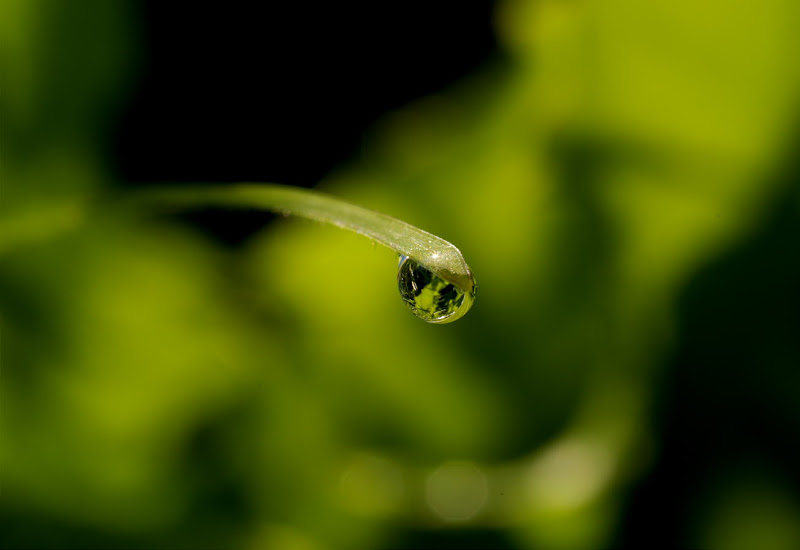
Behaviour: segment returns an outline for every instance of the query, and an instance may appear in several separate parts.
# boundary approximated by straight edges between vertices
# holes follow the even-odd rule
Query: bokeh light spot
[[[442,519],[455,522],[468,520],[477,514],[486,503],[489,491],[487,478],[481,470],[472,463],[464,462],[450,462],[441,466],[428,477],[426,487],[426,497],[429,507]]]
[[[541,452],[534,461],[529,471],[529,494],[536,505],[547,508],[564,510],[578,508],[585,505],[598,496],[610,480],[613,470],[613,461],[610,452],[603,448],[574,438],[567,438],[553,444]]]

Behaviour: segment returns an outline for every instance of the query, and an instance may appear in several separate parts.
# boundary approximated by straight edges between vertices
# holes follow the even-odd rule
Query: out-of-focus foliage
[[[799,435],[797,318],[782,315],[783,304],[797,304],[797,168],[790,166],[800,103],[800,6],[791,0],[760,2],[508,1],[499,8],[496,25],[509,56],[448,91],[387,115],[367,140],[363,160],[343,168],[321,185],[326,190],[407,220],[459,245],[480,282],[477,302],[470,314],[451,326],[429,326],[411,316],[396,295],[396,258],[353,235],[304,222],[282,219],[240,251],[222,251],[180,225],[119,213],[99,200],[115,189],[105,172],[102,142],[111,107],[122,100],[135,58],[136,35],[120,2],[3,1],[0,20],[2,159],[0,311],[2,326],[2,533],[4,547],[129,547],[364,548],[408,546],[414,534],[480,529],[490,545],[532,548],[594,548],[612,545],[625,524],[631,490],[660,458],[663,442],[653,416],[676,356],[709,370],[697,374],[697,388],[725,393],[726,365],[745,365],[738,379],[763,377],[741,408],[771,405],[761,421],[779,421],[788,441]],[[798,484],[766,454],[746,463],[721,461],[687,498],[694,508],[674,511],[677,542],[700,547],[800,547]],[[751,327],[751,319],[721,319],[696,293],[728,278],[739,281],[763,332],[705,329],[697,319]],[[749,287],[737,253],[766,260],[775,277],[773,288]],[[704,349],[725,351],[725,337],[738,334],[748,341],[743,358],[697,354]],[[746,255],[750,242],[763,243],[762,254]],[[727,258],[732,268],[716,275],[712,268]],[[774,309],[758,309],[761,291]]]

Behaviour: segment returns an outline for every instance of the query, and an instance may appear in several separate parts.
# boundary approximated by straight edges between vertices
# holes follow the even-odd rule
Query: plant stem
[[[235,184],[231,185],[208,185],[160,187],[145,191],[138,196],[138,200],[148,205],[174,207],[218,207],[252,209],[262,209],[274,212],[293,215],[337,226],[364,235],[402,255],[412,258],[436,275],[469,293],[474,292],[475,282],[471,271],[459,249],[447,241],[400,220],[317,191],[274,184]]]

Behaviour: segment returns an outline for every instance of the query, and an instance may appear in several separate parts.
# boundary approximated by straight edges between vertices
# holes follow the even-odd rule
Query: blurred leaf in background
[[[476,306],[453,325],[430,326],[409,315],[395,291],[396,258],[359,237],[298,220],[278,220],[240,247],[220,247],[179,221],[120,212],[105,198],[125,193],[108,168],[112,112],[124,102],[140,61],[137,44],[146,40],[129,4],[3,1],[0,38],[3,71],[0,320],[2,324],[2,543],[4,547],[105,547],[388,548],[430,547],[591,548],[659,543],[676,546],[793,548],[800,545],[798,463],[800,332],[797,116],[800,94],[798,7],[788,0],[759,3],[508,0],[497,6],[494,23],[505,53],[457,84],[385,115],[364,139],[363,152],[326,176],[320,188],[406,220],[458,244],[480,284]]]

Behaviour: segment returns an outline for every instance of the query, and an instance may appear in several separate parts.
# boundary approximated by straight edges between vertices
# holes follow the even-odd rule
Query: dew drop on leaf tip
[[[417,317],[427,322],[440,324],[454,321],[460,318],[470,309],[475,296],[475,287],[470,291],[465,291],[458,286],[439,277],[417,261],[401,255],[398,273],[398,284],[400,295],[406,304]]]

